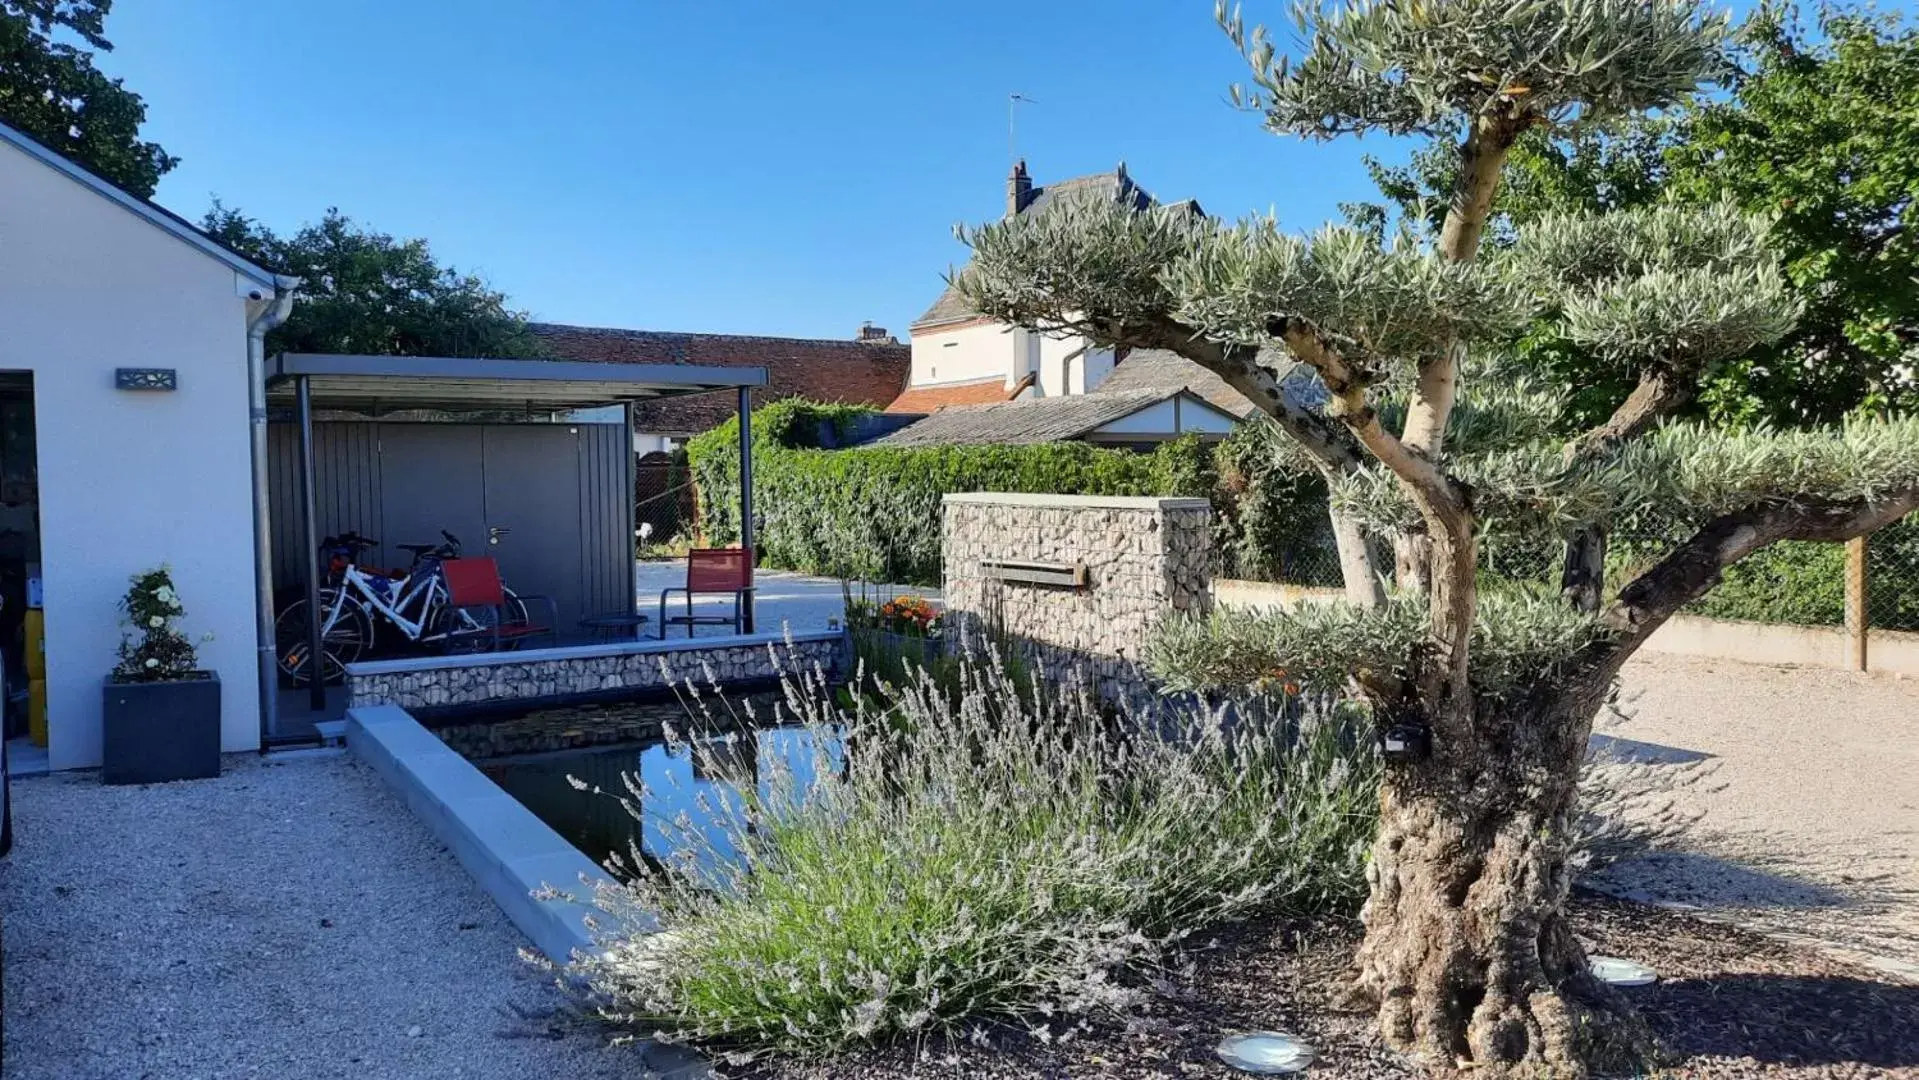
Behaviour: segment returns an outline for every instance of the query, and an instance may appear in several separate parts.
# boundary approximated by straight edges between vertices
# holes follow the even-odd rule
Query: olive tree
[[[1175,688],[1285,677],[1353,690],[1413,749],[1389,762],[1352,997],[1377,1009],[1386,1042],[1436,1065],[1563,1077],[1648,1052],[1644,1026],[1592,974],[1563,913],[1579,767],[1593,722],[1622,665],[1672,614],[1710,589],[1727,566],[1779,540],[1845,541],[1919,507],[1919,422],[1892,419],[1809,433],[1732,433],[1689,427],[1670,419],[1716,366],[1788,333],[1799,311],[1766,244],[1767,223],[1722,205],[1541,219],[1495,256],[1476,257],[1503,159],[1523,131],[1668,105],[1717,73],[1725,27],[1684,0],[1363,0],[1334,8],[1300,6],[1301,59],[1280,57],[1267,36],[1222,8],[1219,20],[1252,65],[1254,87],[1239,96],[1276,132],[1318,138],[1377,130],[1450,141],[1461,157],[1456,189],[1441,228],[1427,235],[1329,227],[1302,237],[1261,218],[1226,225],[1172,209],[1138,212],[1093,198],[963,231],[975,255],[956,282],[980,312],[1029,327],[1074,330],[1111,345],[1171,349],[1213,370],[1251,399],[1335,480],[1334,503],[1347,520],[1395,541],[1399,569],[1391,577],[1346,558],[1347,603],[1167,625],[1152,661]],[[1514,371],[1514,338],[1543,324],[1584,353],[1634,371],[1635,385],[1603,422],[1568,439],[1563,433],[1564,384]],[[1519,530],[1565,542],[1564,589],[1481,581],[1479,545],[1494,530]],[[1606,575],[1605,535],[1617,521],[1652,508],[1688,523],[1691,533],[1658,558]],[[1312,367],[1325,393],[1311,402],[1290,396],[1274,365],[1276,353]]]

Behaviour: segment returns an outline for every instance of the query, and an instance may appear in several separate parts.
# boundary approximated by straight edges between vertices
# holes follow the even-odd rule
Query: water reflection
[[[818,747],[814,730],[787,726],[699,739],[694,743],[629,745],[488,760],[477,764],[482,772],[590,858],[603,864],[615,853],[626,859],[636,838],[650,861],[666,860],[682,848],[691,829],[705,839],[692,844],[705,868],[737,858],[738,812],[728,813],[725,806],[739,806],[739,788],[728,780],[750,782],[763,802],[812,790],[822,768],[832,775],[844,769],[844,749],[839,736],[828,734],[826,746]],[[634,777],[646,795],[643,801],[627,780]],[[585,784],[588,790],[579,790],[569,776]],[[628,806],[641,810],[638,821]]]

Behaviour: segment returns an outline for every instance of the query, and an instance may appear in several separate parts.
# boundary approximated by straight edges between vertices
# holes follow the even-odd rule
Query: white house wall
[[[1113,352],[1109,349],[1089,347],[1087,339],[1078,335],[1056,336],[1035,335],[1039,337],[1039,385],[1043,395],[1048,397],[1083,394],[1094,390],[1113,369]]]
[[[981,324],[955,329],[916,334],[911,339],[911,385],[917,387],[976,381],[988,378],[1005,379],[1015,356],[1014,335],[1009,328],[996,324]]]
[[[258,736],[251,494],[245,342],[246,305],[234,270],[7,144],[0,144],[0,369],[34,373],[51,763],[54,768],[84,767],[100,761],[102,681],[115,660],[120,631],[116,606],[134,572],[169,562],[194,635],[212,631],[216,639],[200,646],[201,663],[222,678],[223,748],[253,749]],[[121,366],[177,369],[177,392],[133,392],[114,389],[114,370]]]
[[[1181,399],[1179,412],[1180,426],[1179,430],[1181,434],[1192,433],[1208,435],[1228,435],[1237,425],[1239,421],[1231,415],[1204,402],[1196,397],[1188,396]]]
[[[1098,428],[1090,435],[1094,439],[1178,435],[1182,434],[1223,435],[1229,433],[1236,422],[1231,416],[1192,396],[1182,396],[1153,404]]]

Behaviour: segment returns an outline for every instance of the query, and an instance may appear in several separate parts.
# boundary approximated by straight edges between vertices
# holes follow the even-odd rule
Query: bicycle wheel
[[[442,651],[450,653],[491,652],[495,646],[494,632],[503,616],[508,624],[524,624],[527,620],[527,611],[524,604],[510,588],[503,588],[505,603],[501,608],[478,606],[456,610],[442,601],[434,610],[420,640],[437,645]],[[520,647],[521,639],[509,638],[499,643],[500,651],[514,651]]]
[[[350,596],[343,597],[338,590],[330,589],[321,593],[321,617],[323,625],[321,676],[324,685],[343,681],[346,665],[356,661],[372,644],[374,626],[364,607]],[[276,659],[281,671],[297,686],[306,686],[311,676],[312,661],[307,618],[308,602],[304,598],[283,609],[275,623]],[[333,622],[329,628],[324,625],[330,616]],[[332,617],[337,606],[339,615]]]
[[[530,622],[528,611],[524,603],[512,589],[503,587],[505,602],[502,609],[507,623],[525,626]],[[525,639],[521,637],[504,642],[503,651],[516,651],[523,646]],[[493,614],[492,618],[499,618],[498,614]]]

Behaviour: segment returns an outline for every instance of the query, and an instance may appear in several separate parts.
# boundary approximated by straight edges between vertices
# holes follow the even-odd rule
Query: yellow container
[[[44,680],[46,676],[44,642],[44,611],[39,608],[29,608],[24,612],[25,662],[29,680]]]
[[[32,743],[36,746],[44,748],[48,745],[47,709],[47,695],[45,679],[35,678],[29,681],[29,733]]]

